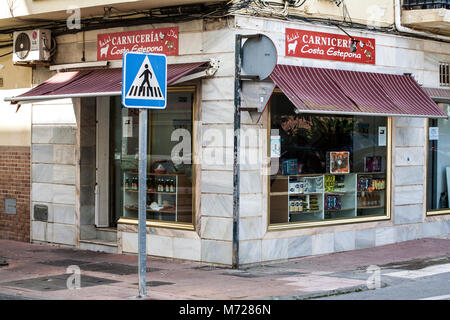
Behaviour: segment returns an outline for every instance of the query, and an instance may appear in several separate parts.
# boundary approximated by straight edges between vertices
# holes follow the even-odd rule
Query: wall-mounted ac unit
[[[13,62],[16,63],[24,62],[43,61],[47,61],[51,58],[51,53],[50,55],[52,43],[51,36],[51,31],[46,29],[33,29],[35,30],[20,31],[14,32],[13,37]]]

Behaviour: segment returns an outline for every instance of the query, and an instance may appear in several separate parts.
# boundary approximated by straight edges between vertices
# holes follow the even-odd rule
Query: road
[[[381,288],[320,298],[319,300],[450,300],[450,264],[444,264],[417,270],[394,271],[390,270],[381,272],[380,278],[381,282]],[[433,272],[426,272],[431,269]]]

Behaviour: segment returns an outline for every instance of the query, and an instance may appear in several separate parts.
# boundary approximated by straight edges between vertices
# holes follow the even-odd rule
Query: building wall
[[[200,203],[196,216],[195,231],[190,231],[155,227],[147,228],[148,254],[158,256],[230,265],[232,257],[232,212],[233,174],[232,170],[234,93],[234,37],[237,32],[244,34],[262,32],[274,40],[279,54],[278,62],[282,63],[364,71],[392,73],[411,72],[420,84],[433,87],[438,85],[438,61],[449,60],[449,45],[389,34],[357,30],[348,30],[354,36],[376,38],[377,44],[376,66],[331,61],[291,58],[284,57],[284,31],[286,27],[334,33],[339,33],[336,28],[296,22],[287,22],[274,19],[239,16],[234,19],[225,19],[211,23],[200,20],[178,24],[180,28],[180,55],[167,57],[169,63],[198,61],[210,58],[218,58],[221,66],[214,77],[202,79],[199,94],[198,142],[196,151],[200,158],[198,199]],[[267,141],[259,115],[243,112],[241,118],[243,133],[241,148],[247,155],[259,159],[257,163],[245,163],[241,166],[240,237],[240,263],[247,264],[363,248],[449,233],[449,215],[437,217],[426,217],[424,203],[425,191],[425,119],[393,119],[392,182],[392,205],[391,220],[279,231],[267,231],[267,178],[264,174]],[[80,184],[72,177],[80,147],[73,105],[53,102],[58,113],[33,121],[33,170],[42,161],[34,157],[39,148],[67,148],[70,159],[44,158],[54,169],[64,161],[70,178],[66,181],[33,180],[33,203],[46,203],[53,207],[64,206],[72,212],[65,216],[76,220],[79,203],[74,193]],[[44,237],[45,227],[53,232],[46,241],[76,245],[78,235],[77,222],[72,220],[67,223],[63,222],[33,223],[33,237],[38,240]],[[58,63],[81,62],[81,34],[58,36],[59,51],[56,57]],[[137,253],[137,225],[118,224],[118,252]],[[171,26],[173,24],[162,24],[85,32],[87,61],[96,61],[96,37],[98,33],[104,33]],[[48,198],[40,184],[57,189],[61,197]],[[61,229],[65,227],[69,238],[63,241],[54,236],[55,227]],[[212,153],[224,161],[204,162]],[[112,61],[111,66],[120,66],[120,61]]]
[[[246,228],[241,219],[240,238],[240,263],[247,264],[278,260],[350,250],[361,249],[415,239],[445,235],[450,233],[450,215],[427,217],[425,199],[426,181],[425,177],[426,171],[426,120],[421,118],[394,118],[392,132],[392,202],[391,219],[386,221],[370,222],[331,226],[274,231],[267,231],[267,178],[253,175],[247,183],[254,189],[263,189],[262,196],[258,204],[247,204],[240,207],[241,213],[249,211],[255,215],[262,207],[262,215],[259,222],[253,222],[253,228]],[[337,33],[335,28],[280,21],[263,18],[237,17],[236,24],[242,34],[261,32],[269,36],[275,43],[278,53],[278,63],[384,73],[411,73],[420,84],[431,87],[439,87],[438,67],[439,61],[449,61],[450,45],[436,42],[380,33],[347,29],[352,35],[372,38],[376,38],[376,65],[372,66],[342,62],[284,57],[284,32],[286,27],[324,32]],[[266,140],[259,147],[265,155]]]
[[[71,99],[64,99],[37,103],[32,105],[33,118],[32,123],[31,182],[31,207],[31,235],[32,241],[48,242],[73,246],[77,244],[79,237],[78,223],[79,219],[79,188],[79,180],[79,152],[77,124],[79,117],[79,105],[73,103]],[[48,219],[39,219],[36,214],[36,205],[47,206],[48,210]]]
[[[6,97],[14,96],[22,93],[31,87],[31,68],[15,67],[12,62],[12,55],[5,55],[13,49],[8,47],[0,49],[0,59],[0,177],[0,239],[4,239],[24,241],[29,241],[30,237],[30,154],[31,128],[31,108],[27,105],[22,105],[19,110],[17,106],[3,100]],[[16,199],[16,214],[7,214],[5,210],[5,198]],[[1,40],[8,40],[8,37],[2,36]]]

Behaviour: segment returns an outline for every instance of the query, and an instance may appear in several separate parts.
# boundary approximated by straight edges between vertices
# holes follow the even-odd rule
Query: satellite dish
[[[274,44],[270,38],[259,33],[258,36],[247,39],[242,48],[242,69],[245,73],[245,75],[254,76],[258,76],[260,80],[264,80],[271,74],[277,63],[277,51]]]

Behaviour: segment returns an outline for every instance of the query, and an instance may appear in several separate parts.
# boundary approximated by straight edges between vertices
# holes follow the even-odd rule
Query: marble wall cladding
[[[202,79],[202,100],[228,100],[232,97],[234,97],[234,77],[223,77],[225,78],[220,78]]]
[[[376,229],[375,240],[375,245],[378,246],[386,245],[391,244],[396,242],[396,229],[393,227],[387,227],[385,228],[380,228]]]
[[[424,185],[413,185],[411,186],[402,186],[394,187],[394,192],[393,201],[394,205],[422,204],[423,200]]]
[[[232,228],[233,220],[230,218],[206,217],[201,217],[201,238],[204,239],[227,240],[230,241],[232,240]]]
[[[261,217],[247,217],[245,218],[241,218],[239,222],[239,239],[242,240],[252,240],[261,239],[263,235],[262,222],[262,221]]]
[[[246,241],[240,241],[239,244],[239,263],[241,264],[245,264],[256,263],[261,262],[262,248],[261,240],[250,240]]]
[[[151,235],[147,235],[147,240],[146,244],[147,248],[147,254],[150,255],[166,257],[172,258],[173,257],[174,249],[173,245],[174,239],[173,237],[168,237],[149,234]]]
[[[394,173],[394,182],[396,186],[405,185],[419,185],[423,184],[424,178],[424,167],[422,166],[409,166],[407,167],[396,167]]]
[[[432,222],[424,223],[422,226],[422,236],[425,237],[435,237],[440,236],[444,234],[444,224],[440,221],[434,221],[436,222]]]
[[[32,112],[32,116],[33,124],[75,124],[76,122],[74,110],[73,105],[71,99],[65,99],[61,100],[57,100],[49,101],[37,104],[38,103],[33,104]]]
[[[231,218],[233,215],[233,199],[232,195],[207,194],[201,194],[201,212],[202,216],[230,217]]]
[[[396,127],[395,130],[395,146],[404,147],[413,147],[424,146],[424,136],[425,132],[423,128],[405,127]]]
[[[76,243],[76,230],[75,226],[62,224],[53,223],[53,238],[51,241],[55,243],[65,244],[70,245],[75,245]]]
[[[68,145],[34,144],[32,146],[32,163],[51,163],[63,165],[66,164],[75,164],[75,159],[76,151],[75,146]]]
[[[261,171],[257,170],[259,171],[241,171],[240,176],[240,193],[258,193],[262,192],[262,178]]]
[[[44,202],[64,204],[68,204],[75,205],[76,199],[76,195],[75,186],[69,185],[61,185],[41,183],[32,183],[32,201],[39,202]]]
[[[356,247],[355,231],[351,230],[353,231],[339,232],[335,233],[334,236],[334,251],[336,252],[354,250]]]
[[[228,194],[233,194],[233,172],[217,171],[202,171],[201,184],[201,192],[211,193]]]
[[[401,224],[405,224],[421,222],[424,220],[425,214],[424,209],[422,204],[416,204],[418,205],[414,205],[396,206],[394,208],[394,224],[400,225]]]
[[[401,148],[395,148],[394,165],[399,166],[406,166],[425,165],[425,149],[422,147],[403,147]]]
[[[66,205],[53,205],[53,222],[58,223],[75,225],[76,223],[76,213],[75,208],[74,206]]]
[[[368,229],[364,230],[357,230],[355,233],[355,249],[359,249],[370,248],[375,246],[376,234],[376,230],[374,229]]]
[[[182,259],[196,261],[201,261],[203,252],[202,253],[203,246],[202,248],[203,241],[199,239],[177,238],[173,238],[173,257],[178,259]],[[220,252],[216,257],[220,260],[226,255],[226,249],[223,256]],[[221,248],[222,251],[225,248]]]
[[[233,156],[234,156],[232,148],[218,147],[204,147],[202,157],[202,169],[207,170],[229,170],[229,171],[233,170]]]
[[[423,118],[403,117],[395,117],[394,119],[396,128],[397,127],[417,127],[424,128],[427,120]]]
[[[61,184],[75,184],[75,166],[71,165],[44,164],[32,164],[32,182],[52,183]]]
[[[288,254],[289,238],[282,238],[278,239],[262,240],[262,260],[264,261],[279,260],[288,259]]]
[[[202,240],[201,241],[201,260],[204,262],[215,263],[220,264],[231,265],[232,261],[232,241]]]
[[[55,125],[32,125],[32,143],[49,144],[72,144],[72,145],[76,143],[76,133],[77,127],[70,125],[59,126]]]
[[[315,255],[331,253],[334,251],[334,234],[332,233],[323,233],[321,234],[316,234],[312,236],[312,254]]]
[[[399,242],[407,241],[412,240],[419,239],[423,237],[422,224],[412,224],[408,225],[404,225],[396,226],[396,241]]]
[[[84,205],[86,206],[81,205],[80,208],[80,224],[83,225],[94,224],[95,222],[95,206],[89,205]]]
[[[202,112],[201,110],[202,118],[202,123],[225,123],[234,124],[234,100],[228,100],[224,101],[222,100],[220,101],[206,101],[202,102]]]
[[[45,222],[37,221],[32,221],[31,224],[31,238],[32,240],[43,241],[51,241],[52,237],[52,224],[49,224]]]
[[[263,200],[262,194],[241,194],[240,197],[240,202],[239,207],[240,213],[240,217],[261,216],[262,216],[262,198]]]
[[[138,253],[138,234],[136,233],[126,232],[122,232],[122,251],[126,253]]]
[[[301,237],[297,237],[289,238],[288,243],[288,258],[293,258],[306,256],[310,256],[312,253],[312,236],[305,236]]]

